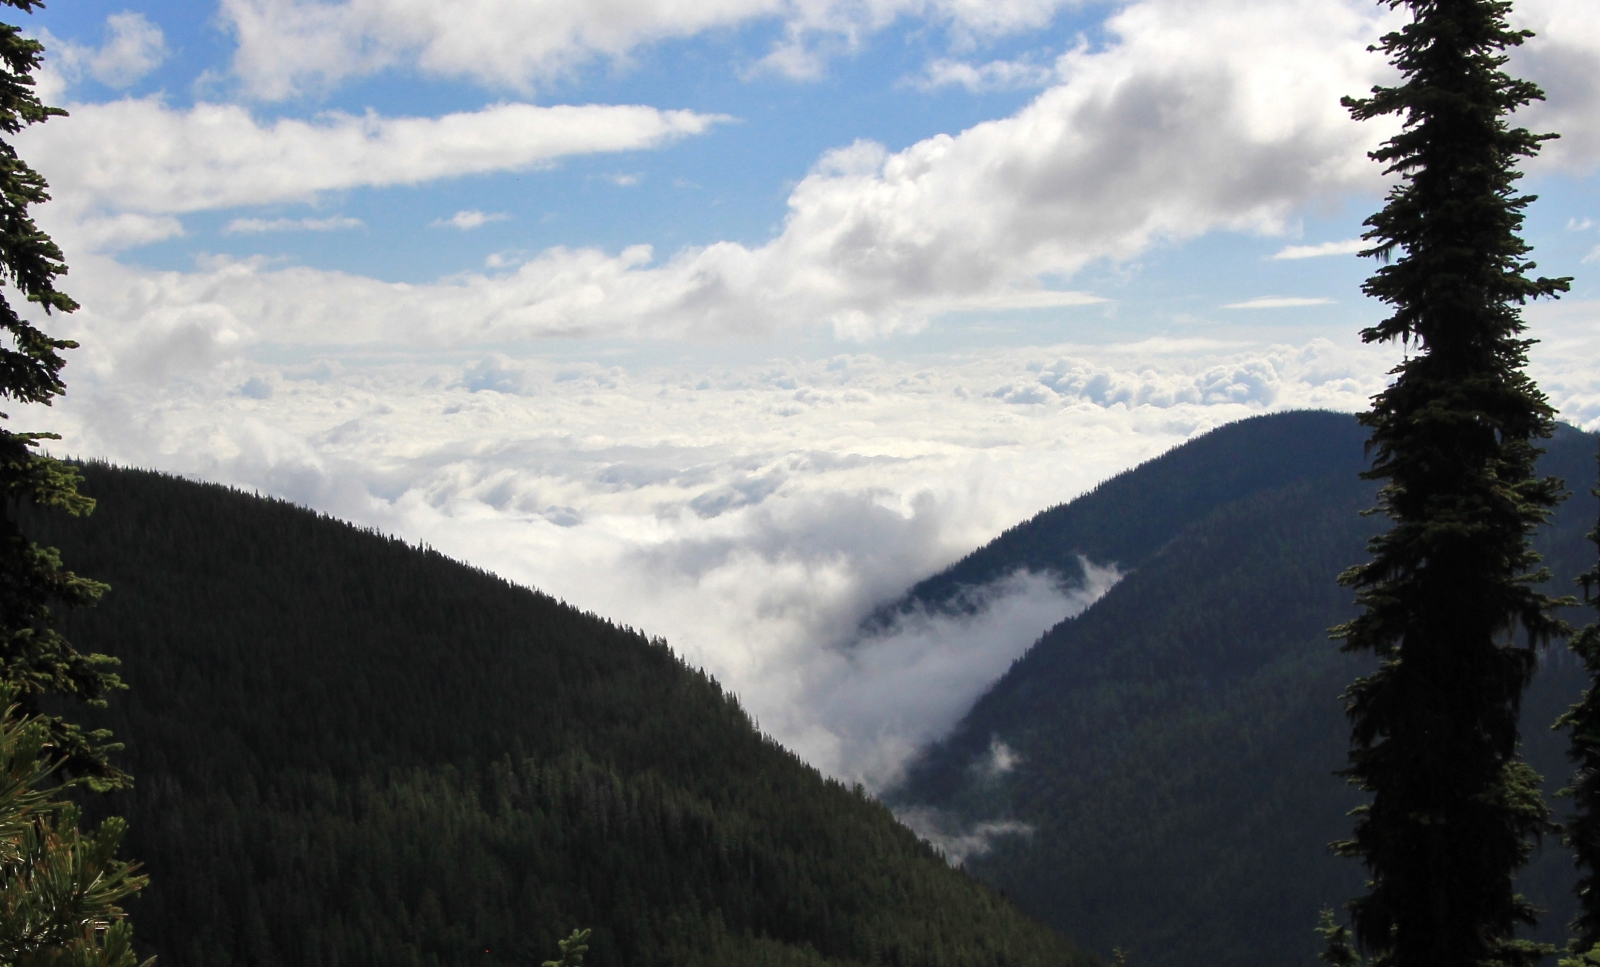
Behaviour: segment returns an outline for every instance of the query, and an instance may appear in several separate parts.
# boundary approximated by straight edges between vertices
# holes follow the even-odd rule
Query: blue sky
[[[1115,340],[1140,335],[1332,333],[1373,316],[1354,289],[1365,269],[1353,258],[1273,259],[1285,247],[1352,240],[1382,187],[1372,170],[1319,178],[1314,151],[1358,156],[1382,131],[1360,132],[1329,99],[1382,77],[1382,64],[1350,52],[1379,22],[1375,7],[1326,2],[1295,5],[1301,29],[1282,24],[1253,41],[1279,61],[1249,76],[1253,47],[1188,57],[1164,78],[1161,59],[1188,28],[1197,45],[1249,21],[1248,11],[1225,7],[1162,26],[1163,4],[1073,4],[1044,0],[995,3],[731,1],[691,15],[659,0],[614,6],[489,0],[463,6],[472,30],[434,22],[396,1],[334,4],[241,0],[214,8],[190,3],[59,5],[28,24],[58,46],[56,94],[73,105],[158,107],[177,135],[193,138],[196,107],[232,105],[263,131],[258,149],[272,150],[271,124],[290,120],[326,126],[330,113],[388,119],[468,115],[511,104],[592,106],[598,128],[605,105],[694,113],[694,131],[600,147],[576,143],[542,153],[511,149],[495,162],[450,164],[369,180],[357,169],[330,185],[294,185],[277,166],[314,168],[327,157],[289,149],[270,170],[236,170],[230,177],[288,180],[279,190],[235,191],[235,199],[159,197],[128,209],[169,223],[130,238],[83,241],[131,267],[184,271],[215,257],[257,258],[413,285],[500,268],[557,248],[619,253],[646,244],[657,261],[725,242],[756,250],[782,236],[796,188],[832,151],[867,140],[891,157],[934,139],[1017,118],[1044,90],[1070,88],[1057,57],[1076,50],[1074,71],[1110,75],[1080,83],[1087,97],[1118,97],[1118,85],[1157,84],[1149,95],[1194,127],[1153,131],[1128,103],[1067,134],[1087,139],[1157,138],[1149,151],[1179,167],[1186,142],[1203,135],[1208,110],[1254,125],[1266,109],[1302,113],[1303,130],[1253,148],[1297,152],[1283,157],[1284,182],[1254,198],[1221,199],[1207,212],[1123,211],[1123,220],[1152,222],[1136,239],[1101,239],[1068,257],[1017,258],[976,285],[1072,288],[1115,304],[1115,316],[1072,309],[994,311],[973,331],[947,297],[892,323],[868,319],[863,330],[878,339],[921,335],[939,319],[942,345],[971,333],[1023,329],[1027,339]],[[1528,233],[1547,269],[1579,277],[1575,298],[1593,297],[1582,263],[1600,239],[1567,226],[1598,214],[1591,144],[1561,165],[1543,164],[1529,184],[1547,200],[1532,212]],[[1593,114],[1593,86],[1573,64],[1593,55],[1584,32],[1554,21],[1562,45],[1525,60],[1551,74],[1558,121]],[[1293,67],[1296,42],[1316,44],[1333,73],[1271,107],[1197,97],[1196,85],[1271,85],[1270,72]],[[1545,0],[1525,6],[1535,22],[1586,18]],[[118,214],[116,177],[97,186],[94,215]],[[1269,295],[1302,303],[1245,312],[1221,309]],[[71,191],[71,161],[46,154],[57,186]],[[494,33],[531,36],[530,52],[499,50]],[[1213,169],[1227,164],[1230,145],[1219,136],[1203,160]],[[1074,234],[1070,202],[1046,230]],[[482,213],[469,231],[448,226],[456,212]],[[162,174],[182,181],[185,159],[167,159]],[[1136,178],[1107,193],[1149,189]],[[545,18],[555,26],[496,30]],[[94,130],[94,118],[57,123]],[[1200,184],[1195,194],[1242,187]],[[1149,179],[1173,179],[1158,161]],[[1095,63],[1144,57],[1136,66]]]
[[[1062,589],[1045,575],[1015,575],[983,592],[991,605],[963,622],[921,621],[865,642],[854,629],[870,607],[1021,519],[1201,431],[1253,413],[1307,406],[1359,410],[1395,357],[1355,338],[1380,313],[1358,293],[1367,267],[1349,251],[1386,184],[1365,155],[1391,129],[1352,123],[1336,102],[1390,76],[1367,46],[1400,15],[1365,0],[473,0],[424,5],[407,0],[56,3],[23,24],[49,45],[43,91],[72,112],[17,139],[56,192],[39,219],[65,247],[81,311],[49,325],[78,341],[63,402],[20,419],[64,434],[60,449],[270,492],[434,546],[668,638],[739,691],[768,729],[832,774],[882,783],[918,744],[938,735],[1035,635],[1112,582]],[[1535,374],[1568,420],[1600,424],[1600,7],[1563,0],[1518,0],[1515,17],[1540,33],[1511,62],[1550,94],[1524,120],[1565,136],[1529,169],[1528,237],[1544,272],[1575,277],[1570,298],[1531,310]]]

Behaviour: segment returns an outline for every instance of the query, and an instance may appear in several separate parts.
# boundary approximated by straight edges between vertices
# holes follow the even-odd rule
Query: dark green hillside
[[[98,609],[72,616],[65,629],[81,647],[120,656],[130,689],[95,719],[128,745],[120,760],[137,784],[104,805],[130,820],[127,853],[144,861],[155,885],[133,906],[139,936],[167,967],[529,964],[543,960],[575,925],[595,928],[589,962],[600,967],[667,965],[1054,965],[1081,962],[1070,945],[1025,919],[997,895],[947,867],[875,801],[822,777],[754,729],[734,699],[657,642],[440,556],[281,503],[147,473],[89,466],[85,489],[100,505],[88,521],[32,520],[28,525],[77,569],[114,586]]]
[[[1381,523],[1356,513],[1373,502],[1372,485],[1359,480],[1360,447],[1347,447],[1355,419],[1329,416],[1348,423],[1320,476],[1245,493],[1179,530],[1094,606],[1051,630],[980,700],[951,737],[926,755],[894,798],[899,804],[941,806],[966,823],[1007,818],[1035,825],[1032,838],[1003,838],[989,854],[968,859],[967,869],[1004,890],[1025,909],[1100,951],[1125,946],[1134,964],[1164,967],[1316,963],[1313,927],[1320,907],[1337,905],[1360,891],[1360,867],[1327,855],[1325,844],[1349,833],[1347,811],[1358,799],[1331,773],[1343,764],[1348,732],[1337,696],[1356,673],[1356,660],[1339,654],[1325,630],[1352,613],[1351,596],[1333,582],[1340,569],[1362,558],[1364,541]],[[1548,791],[1564,784],[1563,740],[1547,726],[1583,686],[1572,660],[1557,648],[1528,698],[1524,730],[1530,759],[1547,777]],[[1559,574],[1574,575],[1589,563],[1582,536],[1594,519],[1594,500],[1573,498],[1538,541]],[[1530,897],[1552,908],[1548,935],[1557,937],[1570,912],[1570,860],[1552,843],[1523,879]],[[1597,439],[1566,429],[1550,446],[1544,467],[1587,490]],[[1284,447],[1284,435],[1261,432],[1283,417],[1236,424],[1235,452]],[[999,777],[977,768],[997,738],[1021,756],[1018,766]],[[1139,479],[1156,461],[1122,479],[1157,496],[1163,481]],[[1182,481],[1184,492],[1207,489],[1203,482]],[[1290,446],[1321,445],[1309,435]]]
[[[942,572],[918,583],[900,600],[879,610],[874,617],[878,623],[918,605],[945,609],[971,607],[961,594],[964,589],[985,585],[1020,568],[1055,571],[1069,585],[1082,579],[1081,555],[1098,564],[1115,563],[1125,569],[1138,567],[1177,533],[1230,501],[1359,464],[1366,432],[1349,416],[1321,411],[1302,411],[1253,418],[1226,425],[1105,481],[1080,498],[1049,509],[1012,528]]]

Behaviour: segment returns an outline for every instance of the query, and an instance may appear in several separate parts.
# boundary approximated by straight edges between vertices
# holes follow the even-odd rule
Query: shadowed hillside
[[[1102,482],[1082,497],[1046,510],[1013,527],[943,571],[916,584],[902,598],[879,609],[869,621],[880,625],[918,606],[949,611],[974,607],[963,590],[988,584],[1019,569],[1055,572],[1066,585],[1078,585],[1084,578],[1082,560],[1136,569],[1185,527],[1202,519],[1224,504],[1294,482],[1345,472],[1360,462],[1365,433],[1348,415],[1317,411],[1300,411],[1252,418],[1224,426]]]
[[[113,584],[101,606],[64,622],[78,646],[119,656],[130,690],[90,718],[128,745],[119,762],[137,778],[133,790],[97,804],[130,820],[126,854],[144,861],[154,884],[133,907],[138,936],[166,967],[528,964],[543,960],[575,925],[595,928],[589,963],[598,966],[862,964],[1053,965],[1083,962],[1070,944],[1024,918],[995,893],[950,868],[874,800],[828,780],[758,732],[733,698],[658,642],[446,558],[282,503],[149,473],[89,466],[85,491],[100,502],[89,520],[30,519],[26,526],[77,570]]]
[[[1093,607],[1051,629],[980,699],[951,736],[925,754],[890,800],[953,834],[1026,825],[1033,833],[993,836],[991,851],[968,856],[965,868],[1007,892],[1024,909],[1100,951],[1127,947],[1131,963],[1161,967],[1315,963],[1315,914],[1359,892],[1360,866],[1328,855],[1326,843],[1348,835],[1356,795],[1332,773],[1343,765],[1348,733],[1338,695],[1364,666],[1328,640],[1326,629],[1353,615],[1353,596],[1334,582],[1341,569],[1364,558],[1364,542],[1383,522],[1358,513],[1374,502],[1373,485],[1360,480],[1362,434],[1352,416],[1287,414],[1244,421],[1194,441],[1016,529],[968,558],[995,573],[1044,560],[1016,536],[1029,530],[1070,534],[1068,545],[1098,560],[1131,565],[1131,572]],[[1591,487],[1597,438],[1567,428],[1550,443],[1542,466],[1580,492],[1536,538],[1564,594],[1594,552],[1582,538],[1596,517]],[[1547,728],[1584,685],[1565,648],[1554,648],[1527,699],[1523,724],[1527,752],[1551,792],[1565,783],[1564,739]],[[1570,857],[1550,842],[1522,880],[1530,898],[1549,908],[1544,935],[1558,940],[1572,909]],[[1125,508],[1121,517],[1089,511],[1095,504]],[[1241,487],[1237,467],[1253,468]]]

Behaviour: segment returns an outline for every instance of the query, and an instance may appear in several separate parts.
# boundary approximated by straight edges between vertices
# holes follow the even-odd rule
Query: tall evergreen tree
[[[66,570],[55,550],[36,546],[17,527],[15,508],[23,500],[79,516],[93,509],[93,501],[77,492],[79,477],[74,468],[37,451],[40,441],[59,438],[51,433],[19,432],[0,425],[0,494],[4,495],[4,517],[0,521],[0,679],[17,684],[23,710],[47,725],[70,773],[101,787],[118,786],[127,778],[107,761],[109,734],[84,729],[58,716],[41,715],[40,700],[47,695],[67,696],[96,705],[121,684],[107,655],[79,653],[50,623],[52,602],[77,607],[95,602],[106,587]],[[28,209],[49,199],[45,180],[20,158],[7,137],[0,138],[0,283],[6,283],[45,313],[74,311],[78,305],[54,285],[68,271],[61,251],[35,223]],[[16,308],[0,294],[0,327],[9,338],[0,345],[0,399],[27,404],[48,404],[65,390],[59,373],[65,362],[61,351],[77,347],[74,341],[52,337],[19,314]],[[0,23],[0,131],[6,137],[65,112],[43,104],[36,95],[32,74],[40,65],[43,47],[12,25]],[[27,13],[42,5],[33,0],[0,0]]]
[[[1364,610],[1336,632],[1347,650],[1376,655],[1378,670],[1352,684],[1345,696],[1353,731],[1347,778],[1373,796],[1337,852],[1361,859],[1370,873],[1369,891],[1349,904],[1356,939],[1380,966],[1531,964],[1542,948],[1514,938],[1516,927],[1536,920],[1532,907],[1514,892],[1513,879],[1536,838],[1551,828],[1535,774],[1517,755],[1521,696],[1535,669],[1537,645],[1561,630],[1527,539],[1563,495],[1560,481],[1535,477],[1536,442],[1553,431],[1554,411],[1524,371],[1527,346],[1519,307],[1529,299],[1566,291],[1566,279],[1532,278],[1519,228],[1531,197],[1514,192],[1517,159],[1534,155],[1547,137],[1507,125],[1510,112],[1543,96],[1536,86],[1504,73],[1505,51],[1530,35],[1506,26],[1507,0],[1386,0],[1391,7],[1410,7],[1411,21],[1379,45],[1402,74],[1402,83],[1344,103],[1357,120],[1399,114],[1403,129],[1371,156],[1399,178],[1383,209],[1367,221],[1368,254],[1384,261],[1363,290],[1391,306],[1393,315],[1362,333],[1365,342],[1400,342],[1412,350],[1362,421],[1371,429],[1372,478],[1385,482],[1378,500],[1393,527],[1370,543],[1371,559],[1342,575]]]
[[[1563,837],[1573,850],[1580,875],[1576,888],[1580,908],[1571,926],[1573,951],[1586,952],[1600,947],[1600,624],[1591,623],[1571,638],[1570,646],[1583,662],[1592,682],[1580,699],[1555,724],[1570,730],[1569,756],[1578,768],[1562,794],[1573,797],[1575,810]],[[1600,610],[1600,559],[1579,578],[1587,602]],[[1600,550],[1600,521],[1588,536]],[[1600,490],[1592,490],[1594,496],[1600,496]]]

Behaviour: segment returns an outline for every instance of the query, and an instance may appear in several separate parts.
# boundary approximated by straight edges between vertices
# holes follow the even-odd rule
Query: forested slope
[[[70,616],[63,624],[80,648],[118,655],[130,688],[90,721],[114,729],[136,786],[96,804],[131,821],[125,852],[145,862],[154,884],[133,907],[138,938],[169,967],[537,964],[575,926],[594,927],[590,963],[597,966],[860,964],[1079,964],[1074,947],[1022,916],[994,892],[951,869],[875,801],[822,777],[756,730],[733,698],[658,642],[446,558],[278,502],[144,472],[89,466],[84,490],[100,503],[87,521],[37,517],[26,525],[76,569],[114,586],[98,608]]]
[[[916,584],[900,599],[879,609],[873,620],[883,622],[917,606],[948,610],[975,606],[963,590],[983,586],[1018,569],[1055,572],[1069,586],[1083,579],[1081,557],[1102,565],[1114,563],[1125,570],[1136,568],[1185,528],[1232,501],[1292,483],[1342,472],[1360,463],[1365,434],[1352,417],[1323,411],[1300,411],[1246,419],[1219,428],[1107,480],[1077,499],[1048,509],[1015,526],[945,570]]]
[[[1033,826],[1033,835],[1000,837],[989,854],[969,857],[966,869],[1001,888],[1028,911],[1103,952],[1120,944],[1136,964],[1163,967],[1315,963],[1316,912],[1356,895],[1362,878],[1358,865],[1329,856],[1325,844],[1348,835],[1355,796],[1332,772],[1342,766],[1349,732],[1338,696],[1363,666],[1338,652],[1325,630],[1353,614],[1352,596],[1333,580],[1343,568],[1362,559],[1365,541],[1383,522],[1358,514],[1373,503],[1373,486],[1358,479],[1362,458],[1354,417],[1323,415],[1343,426],[1276,415],[1235,425],[1227,449],[1260,467],[1275,451],[1327,453],[1296,481],[1242,490],[1190,523],[1168,514],[1165,537],[1145,521],[1128,521],[1127,548],[1148,540],[1159,545],[1096,605],[1049,631],[973,708],[952,736],[926,754],[891,798],[899,807],[937,808],[962,825],[1008,820]],[[1595,471],[1596,438],[1566,428],[1549,446],[1543,466],[1579,491],[1537,539],[1565,594],[1594,551],[1581,537],[1595,520],[1595,501],[1586,495]],[[1565,783],[1562,738],[1547,727],[1584,684],[1573,662],[1558,645],[1525,703],[1524,732],[1528,754],[1552,791]],[[1572,910],[1570,858],[1550,842],[1523,879],[1530,897],[1550,908],[1545,935],[1557,939]],[[1204,481],[1144,476],[1160,459],[1118,479],[1156,508],[1164,486],[1177,486],[1173,504],[1209,488]],[[987,768],[993,742],[1005,742],[1017,763],[1007,772]],[[1204,452],[1209,436],[1187,445]]]

